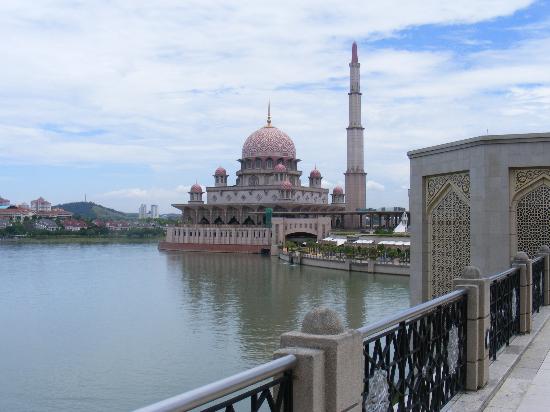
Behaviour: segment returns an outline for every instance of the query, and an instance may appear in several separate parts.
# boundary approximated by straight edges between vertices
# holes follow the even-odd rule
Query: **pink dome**
[[[277,164],[274,169],[275,172],[280,172],[278,173],[284,172],[288,171],[287,170],[286,166],[282,164]]]
[[[281,183],[281,189],[286,190],[291,190],[293,187],[292,183],[290,181],[286,180]]]
[[[333,191],[333,195],[342,195],[344,192],[342,188],[343,187],[337,186],[335,187],[334,187]]]
[[[215,171],[215,176],[223,176],[227,175],[227,174],[226,170],[222,167],[220,165]]]
[[[202,188],[197,182],[196,184],[192,185],[191,189],[190,190],[191,193],[203,193]]]
[[[314,169],[310,172],[310,177],[313,178],[321,178],[321,174],[319,170],[316,168]]]
[[[242,149],[242,158],[267,157],[280,158],[278,157],[289,158],[296,158],[296,152],[294,144],[292,140],[287,134],[275,127],[271,126],[265,126],[252,133],[246,140]]]

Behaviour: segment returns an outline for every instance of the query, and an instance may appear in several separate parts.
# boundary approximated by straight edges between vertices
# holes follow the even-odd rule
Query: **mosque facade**
[[[345,193],[342,187],[336,186],[330,195],[328,189],[322,187],[322,172],[316,167],[310,172],[305,180],[300,167],[293,140],[283,131],[272,124],[271,113],[269,105],[266,124],[251,134],[244,142],[234,185],[230,185],[226,169],[220,166],[213,172],[213,185],[207,186],[205,192],[198,182],[190,188],[188,203],[172,205],[182,211],[182,223],[189,225],[263,225],[263,211],[270,208],[275,212],[307,212],[353,211],[366,206],[366,175],[364,168],[363,128],[361,122],[360,68],[357,51],[357,45],[353,42],[350,66],[349,123],[347,130],[347,165],[345,173]],[[348,220],[342,222],[335,218],[332,226],[340,226],[344,224],[348,227],[359,226],[350,215]]]

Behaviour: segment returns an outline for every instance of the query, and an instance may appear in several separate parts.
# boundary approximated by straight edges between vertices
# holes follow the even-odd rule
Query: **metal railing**
[[[520,316],[520,269],[515,267],[488,277],[490,284],[490,325],[488,341],[489,345],[489,356],[492,360],[496,360],[497,353],[504,345],[508,346],[512,336],[519,334],[520,330],[519,320]]]
[[[460,289],[409,309],[396,315],[358,329],[363,336],[364,372],[363,411],[374,410],[396,410],[400,411],[439,410],[460,390],[465,387],[466,369],[466,350],[467,294],[466,290]]]
[[[139,409],[134,412],[180,412],[189,411],[207,404],[271,378],[272,380],[229,398],[220,401],[201,410],[203,412],[211,412],[221,410],[234,410],[233,406],[239,402],[249,399],[250,412],[258,411],[266,403],[270,412],[292,412],[292,369],[298,361],[294,355],[287,355],[270,362],[181,394]]]
[[[532,260],[532,313],[539,313],[540,307],[544,305],[544,292],[545,288],[544,275],[544,256],[540,256]]]

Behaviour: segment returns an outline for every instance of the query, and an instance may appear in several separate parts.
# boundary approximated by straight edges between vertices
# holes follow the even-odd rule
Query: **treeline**
[[[102,237],[109,238],[113,237],[139,239],[161,237],[165,234],[163,228],[132,228],[128,230],[120,231],[113,231],[103,226],[92,226],[87,228],[83,228],[78,231],[70,231],[62,228],[52,231],[34,228],[32,225],[21,223],[14,223],[12,225],[0,230],[0,237],[9,238],[17,236],[23,236],[31,238],[46,238],[69,237]]]

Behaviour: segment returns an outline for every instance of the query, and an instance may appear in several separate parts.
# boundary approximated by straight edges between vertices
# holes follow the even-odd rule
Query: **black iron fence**
[[[539,256],[533,260],[532,265],[532,313],[539,313],[540,307],[544,305],[544,292],[545,288],[544,275],[544,256]]]
[[[247,401],[249,405],[248,411],[253,412],[258,412],[263,405],[267,406],[270,412],[292,412],[292,371],[287,371],[281,377],[273,379],[272,381],[226,400],[219,402],[212,406],[201,410],[201,412],[212,412],[219,411],[234,412],[236,404],[241,404],[245,409]]]
[[[491,359],[496,360],[497,353],[504,345],[508,345],[512,336],[519,334],[520,328],[519,322],[520,316],[520,268],[511,268],[511,269],[490,277],[491,282],[490,287],[490,326],[488,340],[486,336],[486,344],[489,343],[489,355]]]
[[[375,410],[382,411],[403,411],[440,410],[465,385],[466,369],[466,343],[467,295],[464,290],[458,290],[412,308],[390,319],[359,329],[366,337],[363,348],[365,361],[364,374],[363,411]]]

